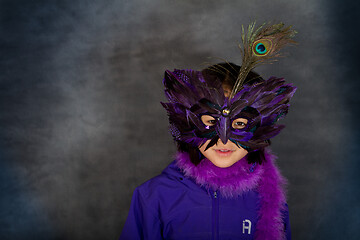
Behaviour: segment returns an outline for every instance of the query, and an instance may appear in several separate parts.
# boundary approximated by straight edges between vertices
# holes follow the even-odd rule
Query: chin
[[[214,165],[220,168],[225,168],[230,167],[234,164],[240,160],[241,159],[235,160],[229,160],[221,159],[213,160],[209,159]]]

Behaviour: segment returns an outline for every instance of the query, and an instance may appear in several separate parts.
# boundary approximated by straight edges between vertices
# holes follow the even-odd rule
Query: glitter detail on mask
[[[222,110],[222,115],[224,116],[228,116],[230,114],[230,110],[226,108]]]

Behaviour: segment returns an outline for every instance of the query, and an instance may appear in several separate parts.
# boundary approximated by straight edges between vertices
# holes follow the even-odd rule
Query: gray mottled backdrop
[[[358,1],[292,0],[193,1],[187,0],[84,1],[76,0],[51,1],[1,0],[0,5],[0,205],[0,239],[71,239],[118,239],[127,215],[132,193],[135,187],[160,172],[172,159],[175,149],[167,129],[167,117],[159,102],[164,101],[162,81],[164,69],[183,68],[201,69],[207,61],[216,63],[220,57],[241,64],[241,59],[237,46],[240,39],[241,23],[246,25],[253,20],[263,22],[268,20],[283,21],[298,30],[298,47],[287,48],[288,57],[275,64],[256,68],[264,77],[281,76],[298,86],[289,115],[283,122],[288,126],[273,142],[272,148],[279,156],[278,163],[289,182],[288,192],[293,238],[301,240],[344,239],[360,239],[360,234],[357,228],[360,224],[359,155],[359,112],[358,35],[360,10]]]

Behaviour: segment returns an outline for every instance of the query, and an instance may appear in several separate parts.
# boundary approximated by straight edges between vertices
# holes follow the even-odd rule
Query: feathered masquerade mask
[[[283,24],[269,25],[263,25],[254,31],[255,22],[249,26],[247,34],[242,28],[242,44],[243,62],[234,86],[229,97],[225,97],[221,80],[213,75],[209,75],[204,72],[189,70],[182,70],[166,71],[164,80],[165,94],[170,103],[161,103],[169,114],[170,130],[175,140],[188,143],[197,148],[211,138],[208,148],[216,144],[219,138],[225,145],[228,140],[250,151],[267,147],[269,139],[277,135],[285,126],[275,124],[278,120],[286,115],[289,107],[288,103],[297,88],[285,83],[284,79],[273,77],[267,80],[262,80],[253,85],[246,81],[248,74],[256,65],[275,60],[279,55],[279,49],[288,43],[296,43],[291,39],[295,33],[290,26],[285,29]],[[227,73],[222,67],[217,68],[216,65],[209,70]]]

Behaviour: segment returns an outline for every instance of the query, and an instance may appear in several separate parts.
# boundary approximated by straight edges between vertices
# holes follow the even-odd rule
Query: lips
[[[225,149],[214,149],[216,153],[220,156],[227,156],[231,155],[234,151],[235,150]]]
[[[215,151],[226,152],[231,152],[234,150],[224,149],[215,149]]]

